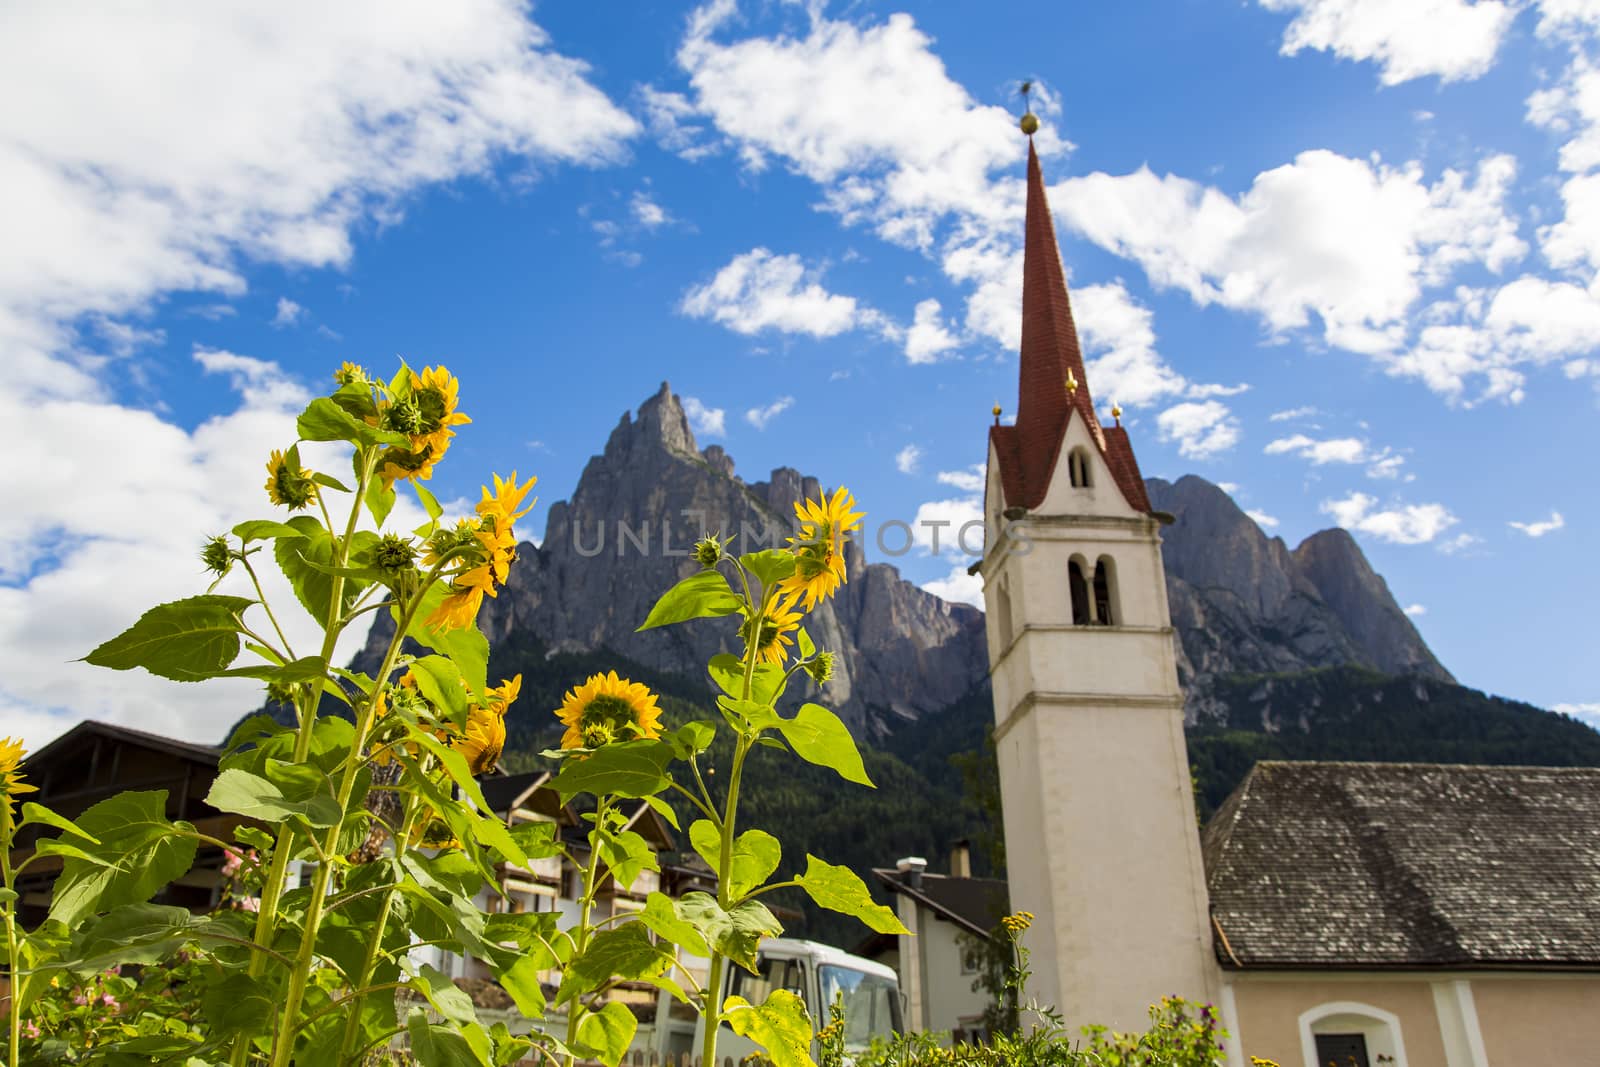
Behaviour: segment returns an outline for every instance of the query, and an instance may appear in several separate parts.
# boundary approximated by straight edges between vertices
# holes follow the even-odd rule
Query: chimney
[[[949,876],[953,878],[972,878],[970,850],[970,843],[968,839],[959,839],[951,842],[949,861]]]
[[[902,873],[905,886],[912,889],[920,889],[922,884],[922,876],[927,867],[927,860],[921,857],[907,857],[897,861],[897,870]]]

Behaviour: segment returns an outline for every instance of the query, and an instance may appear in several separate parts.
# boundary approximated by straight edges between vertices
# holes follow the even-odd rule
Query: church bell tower
[[[982,564],[1011,907],[1036,914],[1024,941],[1032,954],[1032,997],[1060,1009],[1071,1029],[1094,1022],[1125,1031],[1146,1029],[1148,1006],[1167,994],[1212,1001],[1219,983],[1210,941],[1209,915],[1158,530],[1127,432],[1115,407],[1113,427],[1102,426],[1091,398],[1039,162],[1029,137],[1019,397],[1015,424],[990,429],[985,504],[990,543]]]

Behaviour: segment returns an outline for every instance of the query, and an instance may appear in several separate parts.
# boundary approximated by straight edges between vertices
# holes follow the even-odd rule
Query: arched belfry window
[[[1069,562],[1069,590],[1072,613],[1072,621],[1074,625],[1087,625],[1091,622],[1089,586],[1082,563],[1075,558]]]
[[[1074,488],[1086,488],[1091,486],[1091,468],[1087,451],[1079,446],[1071,450],[1068,459],[1068,465],[1070,485]]]
[[[1117,625],[1119,612],[1115,602],[1115,584],[1114,565],[1110,557],[1101,557],[1095,567],[1092,586],[1093,604],[1093,621],[1100,625]]]
[[[1011,601],[1006,584],[1000,583],[997,588],[995,610],[998,615],[997,621],[1001,650],[1009,648],[1013,639],[1013,630]]]

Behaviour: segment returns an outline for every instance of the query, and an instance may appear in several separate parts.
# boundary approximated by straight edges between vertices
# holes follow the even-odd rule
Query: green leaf
[[[752,679],[751,700],[756,703],[771,705],[780,697],[786,685],[787,673],[781,665],[767,663],[757,663]],[[715,655],[708,664],[708,671],[713,679],[728,697],[741,700],[744,675],[744,664],[740,659],[728,653]]]
[[[637,918],[663,939],[680,946],[691,954],[704,957],[709,956],[710,950],[703,936],[694,925],[679,915],[674,900],[661,892],[651,892],[647,898],[646,905]]]
[[[269,759],[264,764],[266,777],[238,768],[225,769],[219,773],[206,797],[206,802],[219,810],[250,816],[273,824],[297,815],[314,827],[331,827],[340,821],[342,813],[327,777],[319,768]]]
[[[547,1003],[541,983],[541,973],[551,965],[548,954],[519,956],[514,964],[498,974],[498,980],[503,989],[508,993],[524,1016],[537,1019],[543,1017]]]
[[[643,798],[645,803],[651,807],[659,816],[676,830],[681,830],[679,818],[675,810],[665,801],[658,796],[648,796]]]
[[[320,522],[310,516],[302,515],[290,519],[288,524],[301,531],[303,536],[299,539],[279,538],[273,546],[274,557],[302,606],[317,623],[327,623],[331,601],[334,578],[318,568],[333,566],[334,542]],[[359,579],[345,579],[340,607],[341,613],[347,610],[366,584]]]
[[[779,716],[776,725],[799,756],[808,762],[833,769],[847,780],[869,786],[874,786],[865,770],[861,756],[848,729],[834,713],[814,703],[803,704],[793,720]]]
[[[736,837],[732,852],[729,885],[730,899],[739,899],[751,890],[765,883],[778,866],[781,858],[781,846],[777,838],[760,829],[750,829]],[[690,826],[691,844],[714,872],[720,869],[721,837],[712,822],[701,819]]]
[[[644,869],[659,870],[659,860],[655,852],[640,834],[633,831],[623,831],[618,834],[601,834],[598,845],[601,859],[620,887],[626,888],[634,882]]]
[[[230,1037],[236,1034],[260,1034],[270,1032],[277,1012],[277,1005],[271,990],[262,980],[243,973],[234,973],[218,981],[213,979],[205,984],[201,1002],[207,1031],[214,1037]]]
[[[704,721],[693,721],[685,724],[672,733],[666,735],[665,739],[672,745],[675,756],[681,760],[686,760],[708,749],[715,736],[715,725]]]
[[[742,555],[739,559],[740,564],[760,581],[764,591],[794,574],[796,567],[796,559],[792,551],[785,549],[768,549],[763,551]]]
[[[346,485],[330,475],[320,472],[316,472],[312,474],[312,480],[319,485],[344,493],[348,493],[351,491]]]
[[[463,685],[461,672],[451,660],[438,654],[417,659],[410,668],[416,680],[419,692],[444,715],[459,725],[465,725],[468,712],[468,693]]]
[[[410,439],[404,434],[378,429],[353,416],[330,397],[319,397],[311,402],[297,420],[297,432],[302,441],[345,441],[362,447],[383,444],[409,447]]]
[[[192,824],[169,821],[164,815],[167,791],[127,791],[93,805],[76,819],[80,829],[100,842],[85,849],[98,860],[114,864],[110,868],[75,858],[66,858],[54,888],[50,917],[71,927],[91,914],[124,904],[143,903],[165,885],[190,870],[197,847]]]
[[[557,826],[553,821],[522,822],[509,829],[510,834],[524,854],[531,859],[551,858],[560,854],[561,844],[557,837]]]
[[[814,902],[821,907],[855,917],[877,933],[906,935],[911,933],[889,908],[873,901],[864,882],[847,867],[832,865],[808,853],[806,873],[796,879]]]
[[[122,964],[154,964],[198,938],[209,924],[209,919],[192,915],[187,908],[141,903],[117,907],[100,919],[89,923],[74,933],[72,951],[74,969],[84,972],[99,971]]]
[[[47,839],[36,842],[34,847],[37,855],[51,855],[63,857],[73,857],[94,865],[115,868],[115,863],[93,855],[84,849],[60,839]]]
[[[714,570],[702,570],[682,580],[672,587],[656,602],[639,631],[682,622],[697,618],[725,616],[739,610],[742,601],[730,588],[724,575]]]
[[[270,520],[248,520],[237,524],[231,532],[246,544],[256,540],[274,539],[284,537],[298,538],[305,536],[301,530],[286,523]]]
[[[591,940],[583,953],[568,963],[555,1003],[561,1004],[588,993],[613,980],[629,981],[664,972],[673,962],[674,957],[670,950],[651,942],[646,925],[638,922],[627,922],[617,927],[602,931]]]
[[[195,681],[215,676],[230,665],[240,652],[241,612],[256,601],[240,597],[204,595],[160,605],[145,612],[134,626],[92,651],[84,660],[95,665],[120,670],[142,667],[154,675],[178,681]]]
[[[734,1032],[751,1040],[763,1047],[776,1067],[817,1067],[808,1052],[814,1035],[812,1023],[800,998],[789,990],[772,991],[763,1005],[754,1006],[740,996],[730,996],[724,1004],[724,1021]]]
[[[440,582],[433,585],[424,596],[407,634],[421,644],[447,657],[454,662],[473,694],[481,694],[486,687],[488,643],[483,633],[475,626],[451,630],[441,631],[430,628],[426,621],[438,607],[447,593],[447,584]],[[399,622],[399,607],[391,607],[391,612]]]
[[[476,1012],[470,997],[447,976],[430,965],[423,965],[408,984],[423,995],[444,1018],[459,1024],[464,1024],[476,1021]]]
[[[429,1023],[425,1011],[419,1007],[408,1012],[406,1023],[411,1055],[424,1067],[492,1067],[488,1060],[480,1058],[463,1035],[449,1026]]]
[[[665,770],[673,757],[672,746],[659,740],[639,740],[605,745],[582,759],[567,759],[550,785],[556,789],[563,805],[579,793],[639,798],[656,794],[667,788],[671,781]]]
[[[752,900],[743,902],[729,912],[721,908],[715,897],[703,892],[692,892],[679,899],[675,909],[679,917],[693,925],[712,948],[755,973],[758,947],[762,938],[782,934],[782,925],[762,903]]]
[[[32,802],[24,802],[21,807],[22,819],[19,827],[31,825],[47,825],[86,839],[92,844],[100,844],[97,839],[86,833],[71,820],[39,804]]]
[[[0,904],[15,902],[19,897],[16,891],[8,888],[0,887]]]
[[[815,645],[805,627],[801,625],[796,632],[798,650],[802,659],[810,659],[815,655],[816,651]]]
[[[372,478],[368,485],[365,497],[365,503],[374,520],[374,524],[381,527],[394,507],[396,496],[392,484],[387,484],[380,478]]]
[[[610,1001],[599,1011],[586,1013],[578,1023],[576,1039],[597,1054],[597,1058],[608,1067],[617,1067],[632,1041],[637,1029],[637,1020],[624,1004],[618,1001]]]
[[[262,664],[217,672],[215,677],[247,677],[287,684],[323,678],[327,672],[327,661],[318,656],[307,656],[283,665]]]
[[[433,494],[417,480],[412,479],[411,483],[422,506],[432,522],[436,522],[443,515],[443,509]]]

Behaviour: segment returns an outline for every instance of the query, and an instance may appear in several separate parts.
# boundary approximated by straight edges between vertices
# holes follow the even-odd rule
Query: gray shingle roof
[[[1422,764],[1266,761],[1259,763],[1207,825],[1203,842],[1218,958],[1227,966],[1404,967],[1600,967],[1600,769],[1472,766]]]

